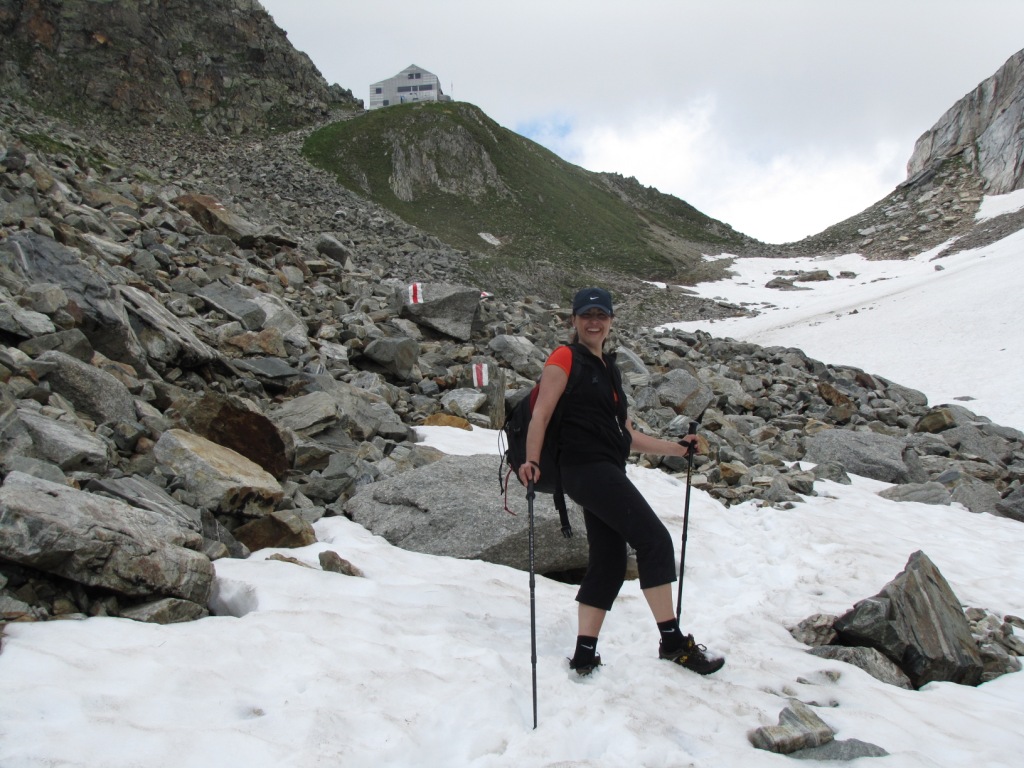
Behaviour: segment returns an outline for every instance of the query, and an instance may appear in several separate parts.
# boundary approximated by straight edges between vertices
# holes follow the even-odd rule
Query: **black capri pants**
[[[630,482],[623,467],[608,461],[588,464],[560,467],[563,491],[583,509],[589,548],[588,567],[576,598],[579,603],[609,611],[624,581],[627,563],[627,544],[636,551],[640,585],[644,589],[674,582],[676,577],[673,543],[669,532],[637,488]]]

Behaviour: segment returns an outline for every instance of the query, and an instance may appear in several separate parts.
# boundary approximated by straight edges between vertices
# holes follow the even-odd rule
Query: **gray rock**
[[[197,294],[215,308],[229,317],[240,322],[246,330],[257,331],[262,329],[267,318],[266,311],[254,300],[256,292],[243,286],[224,281],[219,281],[210,284],[198,290]]]
[[[888,684],[905,689],[910,690],[914,687],[909,678],[897,665],[875,648],[837,646],[833,645],[823,645],[809,649],[808,653],[818,657],[842,661],[858,667],[877,679]]]
[[[480,307],[480,289],[450,284],[432,283],[413,283],[406,292],[402,309],[402,316],[411,319],[419,325],[430,328],[459,340],[466,341],[470,340],[474,326],[478,322]]]
[[[444,393],[441,398],[441,402],[444,407],[456,415],[465,417],[475,412],[486,403],[487,399],[485,394],[475,389],[455,389]]]
[[[99,423],[133,421],[136,416],[133,397],[124,384],[109,373],[58,351],[48,351],[39,356],[32,365],[39,373],[40,379],[47,382],[53,390],[69,400],[79,411]]]
[[[191,601],[174,598],[165,598],[149,602],[123,609],[119,613],[120,617],[137,621],[160,624],[169,624],[195,620],[209,616],[209,611],[205,606]]]
[[[988,434],[981,428],[972,424],[965,424],[942,432],[941,436],[945,442],[967,457],[993,462],[1007,462],[1010,458],[1010,450],[1006,440],[995,435]]]
[[[1019,486],[1008,494],[995,503],[994,508],[997,515],[1024,522],[1024,486]]]
[[[385,439],[402,440],[409,436],[410,431],[383,397],[326,376],[318,376],[309,382],[309,389],[320,389],[336,400],[341,418],[337,424],[355,439],[370,440],[379,435]]]
[[[828,480],[845,485],[850,485],[852,482],[843,466],[837,462],[831,461],[828,461],[817,464],[811,471],[816,480]]]
[[[345,416],[341,402],[326,391],[317,391],[288,400],[270,414],[273,421],[281,427],[307,435],[315,435],[335,424]]]
[[[965,476],[958,479],[950,494],[952,501],[962,504],[974,513],[985,513],[999,515],[998,506],[1001,499],[999,492],[989,484],[983,482],[969,476]]]
[[[150,295],[132,286],[117,286],[129,315],[135,319],[138,326],[136,334],[149,359],[167,365],[180,365],[186,367],[195,367],[206,364],[220,357],[216,351],[200,339],[190,325],[176,317]]]
[[[857,432],[846,430],[833,429],[823,431],[807,439],[803,460],[816,463],[834,462],[842,466],[846,472],[890,483],[903,483],[909,481],[909,470],[903,459],[903,441],[894,437],[868,432]]]
[[[943,115],[935,125],[918,139],[908,165],[908,177],[921,173],[939,161],[968,149],[967,158],[985,180],[987,194],[1002,194],[1024,187],[1024,145],[1020,96],[1024,74],[1024,52],[1017,52],[998,71],[961,99]]]
[[[792,753],[788,756],[796,759],[809,760],[836,761],[848,762],[864,757],[884,757],[889,754],[885,749],[876,745],[856,739],[834,740],[821,746],[804,749]]]
[[[797,641],[810,646],[823,646],[828,645],[834,641],[836,634],[833,626],[837,617],[833,615],[817,613],[801,621],[796,626],[789,629],[790,633]]]
[[[927,483],[911,483],[903,485],[897,485],[879,492],[880,497],[899,502],[915,502],[933,505],[951,505],[951,496],[949,492],[941,483],[935,482]]]
[[[41,460],[52,462],[65,472],[83,471],[90,472],[105,472],[109,466],[108,444],[92,433],[72,422],[52,419],[25,409],[19,409],[17,418],[32,441],[32,455]]]
[[[35,232],[18,232],[0,244],[0,263],[8,267],[31,283],[44,282],[60,284],[83,316],[82,329],[94,348],[111,359],[126,362],[140,372],[152,372],[145,354],[132,329],[122,301],[101,270],[91,267],[80,259],[76,252]]]
[[[0,489],[0,558],[75,581],[130,596],[154,594],[181,598],[204,606],[212,589],[213,569],[210,559],[191,548],[201,546],[201,538],[195,533],[178,528],[159,516],[117,501],[16,473],[10,473]]]
[[[524,337],[503,334],[499,334],[488,342],[487,348],[498,360],[505,363],[518,373],[531,380],[536,380],[540,377],[546,356],[542,352],[533,342]]]
[[[528,511],[523,488],[512,478],[507,497],[508,506],[515,514],[495,513],[500,497],[496,497],[494,481],[498,467],[497,457],[489,455],[474,456],[447,456],[427,466],[384,479],[361,490],[344,504],[348,516],[395,545],[418,552],[468,559],[478,559],[526,570],[528,566]],[[563,539],[557,513],[549,496],[539,494],[534,501],[535,527],[535,568],[539,572],[567,571],[586,566],[587,554],[585,536]]]
[[[778,725],[760,727],[748,733],[748,739],[755,748],[783,754],[789,754],[805,749],[821,746],[833,740],[834,732],[809,706],[795,699],[789,699],[789,705],[780,713]]]
[[[664,380],[655,385],[660,403],[671,408],[677,413],[686,416],[691,419],[698,419],[703,413],[714,401],[715,397],[710,387],[703,382],[697,377],[683,369],[675,369],[665,374]]]
[[[933,681],[948,681],[975,686],[980,680],[982,663],[960,603],[941,573],[923,552],[918,551],[911,556],[905,569],[876,596],[861,601],[836,621],[835,628],[843,645],[875,647],[897,664],[917,688]]]
[[[201,533],[203,529],[202,516],[198,510],[180,503],[161,488],[144,478],[136,476],[128,477],[93,479],[88,483],[87,488],[90,492],[107,495],[121,500],[135,507],[149,510],[173,522],[176,527]]]
[[[415,340],[407,338],[380,338],[370,342],[364,350],[366,357],[381,366],[387,371],[404,381],[411,379],[419,354],[419,345]]]
[[[283,490],[275,478],[255,463],[238,453],[196,435],[173,428],[162,434],[153,449],[154,456],[159,463],[181,479],[196,499],[196,506],[224,512],[235,512],[251,517],[261,517],[270,513],[283,496]]]

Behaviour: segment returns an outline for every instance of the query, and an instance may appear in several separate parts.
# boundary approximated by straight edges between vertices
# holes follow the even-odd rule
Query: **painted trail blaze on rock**
[[[489,377],[487,364],[478,363],[473,365],[472,373],[474,386],[479,387],[485,387],[488,383]]]
[[[403,316],[421,326],[429,328],[462,341],[470,341],[473,328],[479,317],[481,296],[480,289],[466,286],[443,283],[428,283],[414,282],[406,290],[402,311]]]

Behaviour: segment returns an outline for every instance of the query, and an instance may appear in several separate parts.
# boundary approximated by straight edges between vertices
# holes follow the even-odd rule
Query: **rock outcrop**
[[[329,86],[307,55],[297,51],[257,0],[173,0],[169,2],[96,2],[88,0],[43,0],[29,3],[1,0],[0,5],[0,34],[5,42],[0,48],[0,86],[4,91],[53,109],[76,114],[113,112],[132,122],[186,125],[196,122],[215,133],[236,134],[256,129],[295,127],[318,120],[335,107],[358,108],[362,104],[338,85]]]
[[[977,172],[985,181],[985,193],[990,194],[1004,194],[1024,187],[1024,50],[1014,55],[994,74],[961,99],[943,115],[935,125],[918,139],[908,165],[908,178],[927,173],[953,156],[962,156],[964,163]]]
[[[955,104],[917,142],[908,166],[908,178],[885,198],[856,215],[792,246],[796,250],[809,254],[858,252],[871,259],[898,259],[936,249],[935,259],[961,250],[986,246],[1024,227],[1024,212],[1008,213],[980,223],[975,218],[984,195],[1004,194],[1024,187],[1024,50],[1011,57],[998,71]]]
[[[921,551],[910,555],[906,568],[875,596],[862,600],[840,617],[818,614],[809,617],[790,630],[795,640],[812,646],[810,653],[821,658],[836,659],[859,667],[881,681],[904,688],[919,688],[931,682],[945,681],[974,686],[1022,668],[1019,658],[1024,652],[1024,642],[1014,634],[1014,626],[1024,627],[1024,622],[1013,616],[999,617],[983,609],[962,607],[948,583],[931,560]]]

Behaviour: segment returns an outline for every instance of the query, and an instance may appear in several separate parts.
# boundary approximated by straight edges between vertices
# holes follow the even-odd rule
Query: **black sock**
[[[577,639],[576,647],[572,663],[574,667],[591,664],[595,660],[597,639],[599,638],[580,635]]]
[[[677,619],[674,618],[667,621],[658,623],[658,627],[661,635],[661,646],[664,651],[673,651],[681,648],[684,644],[684,638],[679,627]]]

